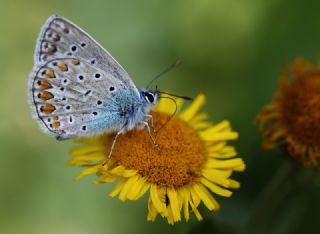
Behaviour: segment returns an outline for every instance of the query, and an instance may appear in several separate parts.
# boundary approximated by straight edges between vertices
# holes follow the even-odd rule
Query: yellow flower
[[[319,160],[320,154],[320,68],[319,63],[314,65],[301,58],[299,58],[283,72],[279,88],[276,92],[270,104],[267,105],[258,116],[257,118],[263,138],[263,146],[267,149],[272,149],[280,146],[284,146],[290,156],[302,162],[305,167],[315,167],[320,168]]]
[[[132,200],[138,200],[149,190],[148,213],[147,219],[153,222],[158,214],[167,219],[170,224],[180,221],[182,212],[185,220],[189,221],[189,213],[193,212],[199,221],[203,218],[197,208],[202,201],[209,210],[215,211],[221,208],[212,193],[229,198],[233,193],[229,190],[240,188],[240,183],[230,178],[234,171],[242,171],[246,168],[242,158],[232,158],[237,155],[235,149],[227,145],[227,141],[236,139],[238,134],[232,131],[228,120],[214,125],[206,121],[208,115],[198,112],[205,100],[204,95],[199,95],[189,108],[170,119],[174,110],[173,105],[168,99],[161,99],[152,113],[154,120],[155,129],[162,128],[157,133],[156,141],[160,146],[160,150],[153,146],[145,130],[134,130],[120,136],[117,141],[111,159],[106,165],[102,165],[108,154],[114,136],[105,135],[92,139],[78,139],[82,145],[71,150],[72,159],[68,164],[87,168],[79,174],[78,178],[91,174],[95,174],[99,177],[94,183],[101,184],[118,181],[117,185],[109,195],[113,197],[118,196],[121,201]],[[178,101],[178,110],[182,105],[182,101]]]

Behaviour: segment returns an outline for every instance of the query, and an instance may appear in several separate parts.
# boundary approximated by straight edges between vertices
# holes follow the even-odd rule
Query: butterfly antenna
[[[157,92],[161,94],[165,94],[170,96],[180,98],[186,100],[191,101],[195,100],[192,98],[187,96],[183,96],[170,93],[157,90],[157,86],[156,88]]]
[[[149,83],[146,88],[149,89],[150,86],[159,78],[170,71],[171,70],[180,64],[180,62],[182,61],[178,60],[176,61],[164,70],[159,74],[152,79]]]
[[[172,115],[171,113],[171,115],[163,125],[161,125],[161,127],[155,131],[158,133],[159,133],[159,131],[165,127],[172,118],[176,115],[178,107],[177,104],[176,100],[174,98],[166,96],[163,97],[159,97],[162,98],[166,98],[174,102],[175,106],[175,110],[174,111]]]

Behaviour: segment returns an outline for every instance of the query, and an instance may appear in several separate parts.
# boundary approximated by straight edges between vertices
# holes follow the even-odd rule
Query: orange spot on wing
[[[55,128],[55,129],[60,127],[60,122],[59,121],[55,121],[54,123],[53,121],[52,127]]]
[[[81,62],[77,59],[73,59],[72,62],[73,65],[79,65],[80,63]]]
[[[52,71],[54,70],[48,70],[46,73],[46,74],[48,77],[49,78],[55,78],[56,77],[54,72]]]
[[[58,67],[61,71],[68,71],[68,67],[66,63],[60,63],[59,62]]]
[[[39,85],[41,89],[47,89],[52,88],[52,86],[49,82],[45,81],[40,81]]]
[[[58,119],[58,116],[54,116],[53,119],[55,121],[59,120]]]
[[[46,113],[44,114],[49,114],[53,112],[53,111],[57,109],[52,105],[50,104],[46,104],[40,107],[40,111]]]
[[[41,93],[40,94],[40,98],[43,100],[49,100],[53,98],[54,96],[52,93],[45,91]]]

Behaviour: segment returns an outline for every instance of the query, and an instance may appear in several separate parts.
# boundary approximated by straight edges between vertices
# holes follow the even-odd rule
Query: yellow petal
[[[165,187],[158,186],[158,190],[157,188],[159,198],[162,203],[164,207],[163,211],[159,214],[163,217],[167,217],[168,215],[168,209],[166,205],[167,199],[168,199],[167,194],[167,188]]]
[[[210,181],[216,184],[220,185],[224,187],[229,187],[230,185],[230,180],[222,177],[221,176],[217,176],[217,174],[210,170],[203,170],[203,176],[209,180]]]
[[[120,165],[121,166],[118,166],[114,168],[109,171],[111,175],[112,174],[119,176],[123,176],[122,175],[125,170],[125,167]]]
[[[205,170],[204,168],[202,172],[204,175],[204,173],[208,175],[210,177],[214,177],[229,178],[232,174],[232,170],[226,170],[212,169],[208,163],[205,166]]]
[[[240,188],[240,183],[232,179],[229,179],[230,183],[229,187],[232,188],[236,189]]]
[[[226,146],[222,148],[219,152],[224,153],[222,154],[227,154],[236,152],[235,148],[232,146]]]
[[[172,223],[173,225],[175,221],[173,216],[172,211],[171,209],[168,209],[168,210],[167,214],[168,212],[167,219],[168,223],[172,225]]]
[[[195,129],[200,130],[207,128],[211,126],[212,126],[212,124],[208,122],[199,122],[195,123],[191,123],[191,124]]]
[[[150,197],[148,201],[148,211],[147,220],[149,221],[153,221],[155,220],[158,213],[154,206],[152,201]]]
[[[109,194],[110,197],[114,197],[118,195],[122,189],[126,182],[125,178],[124,180],[123,178]]]
[[[214,193],[218,194],[218,195],[226,197],[230,197],[232,194],[232,192],[228,190],[222,188],[212,183],[208,180],[204,178],[201,178],[201,183],[207,187]]]
[[[189,220],[189,204],[190,203],[186,202],[184,204],[184,216],[186,221],[188,222]]]
[[[180,114],[180,118],[181,118],[186,121],[190,121],[196,114],[199,110],[204,104],[205,100],[205,96],[202,94],[201,94],[197,96],[197,97],[193,102],[185,111]]]
[[[192,209],[192,210],[194,213],[196,217],[199,221],[203,220],[202,216],[199,211],[198,212],[197,206],[195,206],[193,202],[190,200],[189,201],[190,205]]]
[[[125,169],[127,170],[124,170],[121,176],[126,178],[131,177],[137,174],[137,170],[129,169]]]
[[[225,147],[227,143],[224,141],[220,142],[216,142],[208,144],[207,148],[208,147],[209,154],[210,153],[215,153],[219,151]]]
[[[154,184],[151,184],[150,192],[150,196],[154,206],[159,213],[162,213],[166,207],[165,208],[165,204],[160,200],[158,193],[158,186]]]
[[[183,199],[183,209],[185,220],[188,221],[189,219],[189,208],[190,192],[188,190],[183,187],[178,191],[180,191],[182,199]]]
[[[75,160],[70,160],[69,162],[68,160],[67,166],[71,166],[69,167],[74,166],[88,166],[88,162],[86,162]]]
[[[209,117],[208,116],[206,113],[197,113],[194,117],[189,123],[196,129],[204,129],[208,128],[212,126],[212,123],[205,120]]]
[[[122,166],[118,166],[116,167],[111,170],[110,169],[110,173],[116,175],[127,178],[127,177],[131,177],[135,175],[137,172],[137,170],[130,170],[124,169],[126,168]]]
[[[209,210],[217,210],[219,206],[218,204],[207,190],[206,188],[201,185],[197,184],[194,184],[192,188],[197,194],[201,199],[205,205]]]
[[[76,178],[76,180],[78,180],[84,177],[85,176],[92,174],[94,174],[99,170],[97,169],[101,166],[99,165],[94,165],[96,166],[92,166],[80,172],[80,173]]]
[[[70,154],[74,157],[78,155],[81,155],[90,153],[90,154],[94,152],[105,152],[105,148],[104,145],[93,145],[95,146],[84,145],[86,146],[76,147],[72,149],[71,148]]]
[[[208,134],[210,134],[208,135],[216,134],[220,132],[224,132],[232,130],[231,129],[230,122],[226,120],[225,120],[221,122],[202,132]]]
[[[119,195],[119,199],[123,202],[128,199],[129,195],[130,192],[132,187],[134,186],[138,179],[138,175],[131,177],[127,180],[122,189]]]
[[[170,203],[169,206],[171,209],[173,217],[174,222],[180,221],[181,219],[180,211],[182,210],[180,209],[179,204],[178,197],[177,193],[174,188],[168,188],[167,190],[167,194],[169,198]]]
[[[198,221],[202,221],[203,219],[202,215],[200,213],[197,208],[194,208],[193,211],[195,215],[198,220]]]
[[[206,113],[200,112],[202,113],[197,113],[192,120],[192,123],[201,122],[205,121],[208,117],[208,114]]]
[[[234,148],[235,147],[226,146],[228,147],[225,147],[219,150],[212,152],[212,151],[208,153],[209,158],[210,157],[219,158],[228,158],[233,157],[237,155],[237,153]]]
[[[105,159],[105,154],[104,154],[101,152],[94,152],[92,153],[91,153],[87,155],[79,155],[74,157],[71,161],[86,162],[86,163],[88,162],[92,162],[101,161]]]
[[[218,153],[211,153],[207,155],[212,158],[223,159],[231,158],[237,155],[237,153],[235,152],[231,153],[232,152],[228,153],[224,153],[226,154]]]
[[[141,191],[141,189],[145,186],[143,185],[147,182],[139,175],[136,175],[137,179],[135,183],[132,186],[128,193],[127,198],[131,200],[137,200],[138,197],[140,197]]]
[[[183,104],[183,100],[182,99],[178,99],[173,97],[169,97],[168,95],[163,95],[160,97],[162,97],[158,103],[153,109],[154,111],[159,112],[165,113],[170,115],[176,111],[176,107],[178,113]],[[175,101],[171,100],[174,99]]]
[[[108,175],[106,176],[105,176],[93,182],[96,184],[101,184],[113,182],[118,178],[116,176]]]
[[[139,193],[136,197],[136,200],[140,199],[149,189],[150,187],[150,183],[145,181]]]
[[[200,135],[203,140],[208,141],[219,141],[234,140],[238,138],[238,133],[236,132],[229,132],[215,133],[213,134],[209,132],[203,131],[204,132],[200,132]]]
[[[207,165],[210,165],[210,168],[228,169],[231,169],[244,165],[244,163],[242,159],[240,158],[233,158],[235,159],[220,160],[216,160],[212,159],[208,160]]]
[[[233,168],[234,171],[242,172],[243,171],[246,169],[246,165],[244,163],[238,166]]]
[[[189,186],[189,190],[191,195],[192,205],[193,203],[194,207],[198,207],[199,203],[200,205],[201,200],[197,193],[193,190],[195,189],[192,189],[192,186]]]

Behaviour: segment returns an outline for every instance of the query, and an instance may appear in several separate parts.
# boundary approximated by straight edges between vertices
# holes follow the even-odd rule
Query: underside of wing
[[[30,104],[32,107],[34,116],[39,122],[41,128],[47,133],[62,138],[91,135],[119,128],[119,126],[123,125],[125,120],[121,118],[123,109],[128,108],[123,104],[129,104],[134,102],[135,98],[132,94],[130,88],[119,79],[115,79],[112,75],[97,67],[93,66],[85,60],[76,58],[61,58],[51,60],[40,66],[35,66],[30,75],[29,82]]]
[[[111,75],[115,78],[120,80],[127,86],[131,88],[136,95],[139,95],[138,91],[128,74],[114,58],[98,43],[90,36],[79,27],[61,16],[51,16],[46,22],[42,28],[37,41],[36,49],[34,59],[36,64],[44,64],[53,59],[62,58],[79,58]]]

